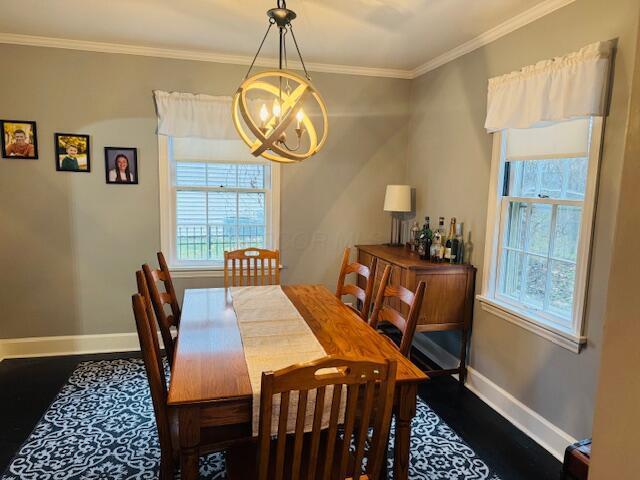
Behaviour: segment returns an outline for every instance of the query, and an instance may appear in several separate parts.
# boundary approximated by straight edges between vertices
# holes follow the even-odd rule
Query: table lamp
[[[408,185],[387,185],[384,204],[384,211],[391,212],[391,229],[390,246],[396,246],[401,245],[401,219],[393,214],[401,212],[409,212],[412,210],[411,199],[411,187]]]

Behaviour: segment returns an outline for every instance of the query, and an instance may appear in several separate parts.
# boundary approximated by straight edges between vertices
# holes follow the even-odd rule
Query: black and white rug
[[[81,363],[10,464],[1,480],[144,480],[157,478],[160,452],[151,402],[142,360],[128,359]],[[414,420],[412,433],[410,478],[422,480],[499,480],[467,444],[455,433],[423,402],[419,399],[417,415]],[[217,480],[226,478],[223,454],[213,454],[201,460],[201,479]],[[390,454],[389,469],[393,468]]]

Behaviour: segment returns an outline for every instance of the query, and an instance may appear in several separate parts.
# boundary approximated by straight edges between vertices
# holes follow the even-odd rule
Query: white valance
[[[590,116],[605,116],[610,59],[612,47],[611,42],[597,42],[565,56],[543,61],[514,72],[489,79],[487,113],[485,127],[490,133],[507,128],[527,128],[551,121],[559,121]]]
[[[154,93],[158,117],[158,134],[175,137],[196,137],[209,139],[230,140],[238,140],[238,135],[233,125],[231,113],[231,97],[225,96],[213,96],[202,94],[195,94],[175,92],[156,91]]]

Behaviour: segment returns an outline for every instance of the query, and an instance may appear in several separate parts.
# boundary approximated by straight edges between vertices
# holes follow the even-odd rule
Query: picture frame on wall
[[[38,159],[37,129],[35,121],[0,120],[1,142],[2,157],[10,159]]]
[[[89,135],[81,134],[59,133],[54,133],[54,144],[56,155],[56,171],[89,173],[91,170],[91,158],[90,139]]]
[[[105,147],[105,175],[107,184],[136,185],[139,183],[139,174],[137,158],[137,148],[133,147]]]

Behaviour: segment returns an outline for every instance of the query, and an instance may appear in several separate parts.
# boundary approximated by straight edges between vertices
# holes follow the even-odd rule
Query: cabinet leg
[[[468,330],[461,330],[461,342],[460,359],[459,383],[462,388],[465,384],[467,371],[466,360],[467,354],[468,334]]]

